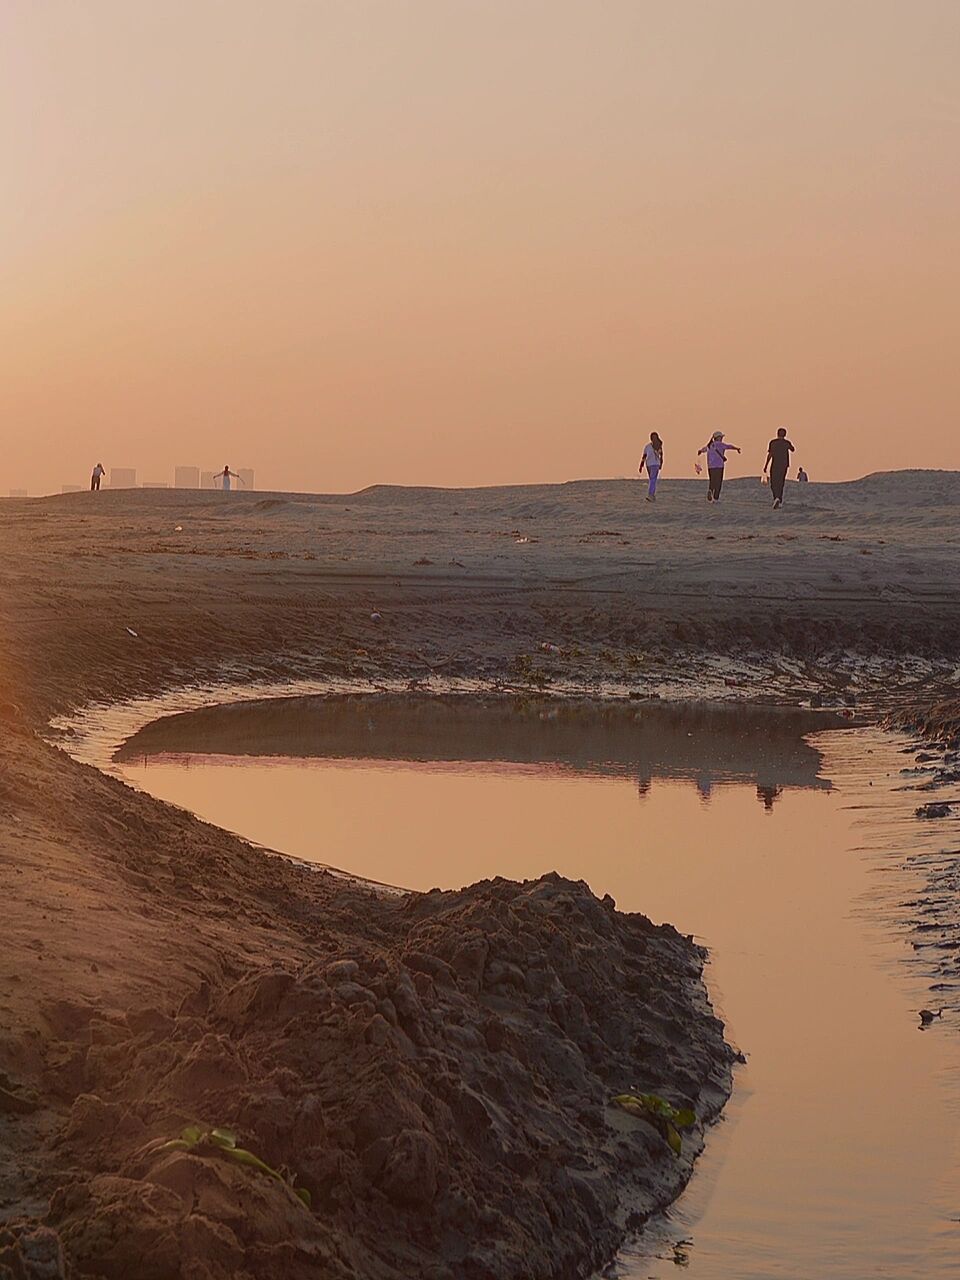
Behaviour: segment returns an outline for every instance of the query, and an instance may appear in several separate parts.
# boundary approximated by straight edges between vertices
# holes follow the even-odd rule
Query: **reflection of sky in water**
[[[895,906],[922,892],[922,880],[899,870],[908,841],[937,838],[913,819],[914,795],[900,791],[902,758],[893,739],[866,731],[822,736],[823,769],[837,789],[799,786],[772,773],[712,771],[665,777],[619,765],[596,772],[558,763],[362,761],[187,757],[124,766],[132,781],[269,846],[386,882],[420,888],[455,886],[498,874],[527,879],[553,869],[613,895],[622,910],[641,910],[700,938],[712,948],[708,979],[731,1040],[749,1054],[725,1119],[713,1133],[690,1190],[622,1260],[623,1274],[634,1280],[673,1275],[678,1264],[702,1280],[807,1280],[811,1276],[855,1280],[880,1274],[904,1280],[957,1274],[958,1151],[957,1042],[947,1021],[940,1034],[917,1035],[917,1009],[930,1001],[923,970],[901,963],[910,953]]]

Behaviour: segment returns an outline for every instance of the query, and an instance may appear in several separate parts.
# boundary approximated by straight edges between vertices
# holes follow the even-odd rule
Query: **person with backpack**
[[[663,463],[663,443],[657,432],[652,432],[649,443],[645,445],[639,467],[639,473],[643,473],[645,467],[648,475],[648,491],[646,499],[649,503],[655,501],[658,479]]]

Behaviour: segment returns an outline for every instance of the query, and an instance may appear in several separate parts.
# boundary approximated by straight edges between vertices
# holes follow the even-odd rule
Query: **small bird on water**
[[[942,1015],[942,1008],[936,1012],[926,1009],[919,1010],[919,1015],[921,1022],[921,1026],[925,1026],[932,1022],[935,1018],[940,1018]]]

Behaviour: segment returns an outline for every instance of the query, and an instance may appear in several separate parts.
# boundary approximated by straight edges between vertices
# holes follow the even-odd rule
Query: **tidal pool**
[[[441,708],[425,702],[308,699],[190,713],[148,726],[117,753],[118,768],[130,782],[263,845],[372,880],[413,889],[459,886],[497,875],[523,879],[554,870],[614,896],[619,906],[691,932],[711,949],[707,977],[715,1007],[748,1060],[685,1195],[625,1250],[612,1274],[636,1279],[667,1276],[677,1265],[706,1280],[956,1276],[960,1271],[960,1045],[950,1014],[920,1033],[917,1010],[932,1003],[931,976],[915,958],[904,904],[922,902],[924,879],[904,855],[943,839],[943,831],[917,822],[902,740],[869,728],[837,729],[774,711],[620,707],[615,713],[536,707]]]

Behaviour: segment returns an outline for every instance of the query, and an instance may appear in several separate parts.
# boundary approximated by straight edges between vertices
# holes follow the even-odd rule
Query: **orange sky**
[[[952,0],[237,0],[5,0],[0,8],[0,266],[0,413],[4,427],[0,485],[42,490],[85,481],[93,462],[137,467],[142,480],[170,480],[174,463],[256,467],[258,487],[341,490],[378,482],[466,485],[631,474],[650,428],[667,441],[667,474],[691,475],[694,450],[716,426],[747,447],[741,470],[757,472],[774,427],[786,423],[813,478],[839,478],[908,465],[960,468],[960,4]]]

